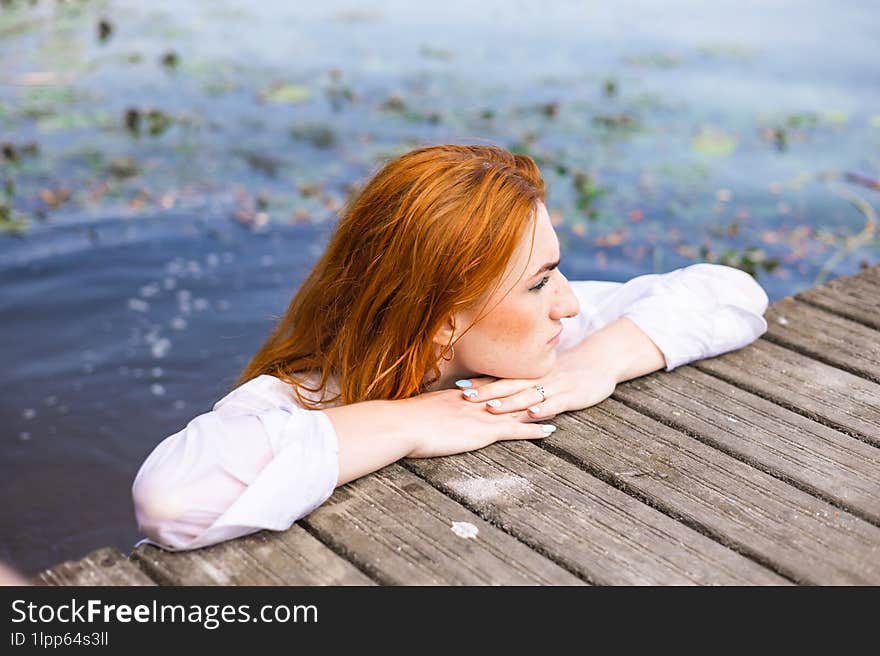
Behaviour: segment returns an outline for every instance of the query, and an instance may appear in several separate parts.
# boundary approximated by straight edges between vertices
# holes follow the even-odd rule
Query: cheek
[[[534,325],[533,310],[523,308],[518,310],[506,312],[501,316],[499,316],[493,327],[492,334],[495,342],[502,343],[520,343],[534,336]]]
[[[534,336],[534,322],[531,316],[524,314],[519,314],[511,321],[511,332],[513,337],[518,340],[524,340]]]

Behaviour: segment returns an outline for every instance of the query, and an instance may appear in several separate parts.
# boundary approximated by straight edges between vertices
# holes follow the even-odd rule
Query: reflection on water
[[[128,488],[139,464],[160,439],[178,430],[224,394],[313,264],[346,198],[387,158],[422,143],[489,141],[533,155],[547,178],[550,208],[564,251],[567,277],[618,280],[708,259],[752,270],[774,299],[812,285],[819,276],[847,274],[880,260],[877,237],[858,204],[876,204],[880,146],[875,8],[868,1],[837,4],[792,1],[769,5],[737,2],[587,3],[464,2],[258,3],[11,2],[0,9],[0,306],[3,316],[0,489],[8,507],[0,520],[0,556],[28,573],[111,543],[126,552],[137,538]]]

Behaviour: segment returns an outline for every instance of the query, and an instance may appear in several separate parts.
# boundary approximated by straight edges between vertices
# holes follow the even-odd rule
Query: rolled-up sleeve
[[[763,315],[769,300],[762,287],[747,273],[729,266],[701,263],[666,273],[639,276],[625,283],[586,281],[572,281],[571,285],[581,305],[581,315],[568,320],[566,340],[559,345],[569,348],[594,331],[621,317],[629,318],[652,340],[664,355],[667,371],[684,364],[740,348],[752,342],[768,329]]]
[[[286,408],[265,408],[248,413],[239,409],[232,413],[216,406],[214,410],[193,418],[184,429],[164,439],[144,461],[133,484],[132,491],[136,516],[140,529],[150,542],[171,550],[194,549],[264,529],[283,530],[311,512],[333,493],[338,479],[338,443],[332,423],[324,412],[308,410],[297,406]]]

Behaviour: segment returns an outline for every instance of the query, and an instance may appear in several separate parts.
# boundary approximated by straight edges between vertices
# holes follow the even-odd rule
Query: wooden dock
[[[541,442],[506,442],[454,457],[403,461],[337,489],[326,503],[285,532],[263,532],[204,549],[176,554],[141,545],[128,558],[109,547],[38,574],[33,581],[45,585],[557,585],[703,585],[880,584],[880,266],[773,303],[767,312],[768,334],[745,349],[619,385],[612,398],[592,408],[556,417],[557,433]]]

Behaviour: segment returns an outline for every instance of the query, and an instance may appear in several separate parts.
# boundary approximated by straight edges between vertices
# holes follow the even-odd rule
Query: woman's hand
[[[606,371],[593,371],[574,372],[559,366],[548,375],[535,379],[472,379],[478,392],[477,396],[465,397],[474,404],[483,405],[485,410],[495,415],[526,411],[528,416],[536,420],[548,420],[563,412],[583,409],[599,403],[609,397],[616,388],[616,379]],[[543,386],[545,400],[537,389],[539,385]]]
[[[472,387],[463,389],[462,397],[491,414],[498,415],[524,413],[533,420],[548,420],[563,412],[582,409],[596,404],[607,398],[614,392],[617,382],[616,372],[609,367],[590,366],[575,353],[568,352],[559,354],[555,368],[544,377],[533,379],[498,379],[486,377],[469,379]],[[546,399],[542,401],[541,393],[535,388],[539,385],[543,386]],[[476,395],[467,393],[469,389],[478,391]]]
[[[623,316],[587,337],[579,345],[558,354],[554,368],[547,375],[534,379],[512,379],[478,378],[470,379],[471,386],[463,389],[462,393],[467,400],[495,415],[520,412],[525,409],[533,420],[548,420],[562,412],[583,409],[601,402],[613,393],[617,383],[644,375],[664,367],[666,363],[663,354],[648,336],[630,319]],[[540,392],[535,387],[539,385],[543,386],[546,400],[542,401]],[[476,390],[476,395],[468,390]]]
[[[550,436],[556,426],[538,424],[525,412],[511,412],[499,414],[488,413],[482,406],[466,402],[458,390],[448,389],[425,393],[412,398],[393,401],[396,420],[411,428],[415,436],[415,447],[407,455],[414,458],[423,458],[450,455],[475,450],[501,440],[538,439]]]

